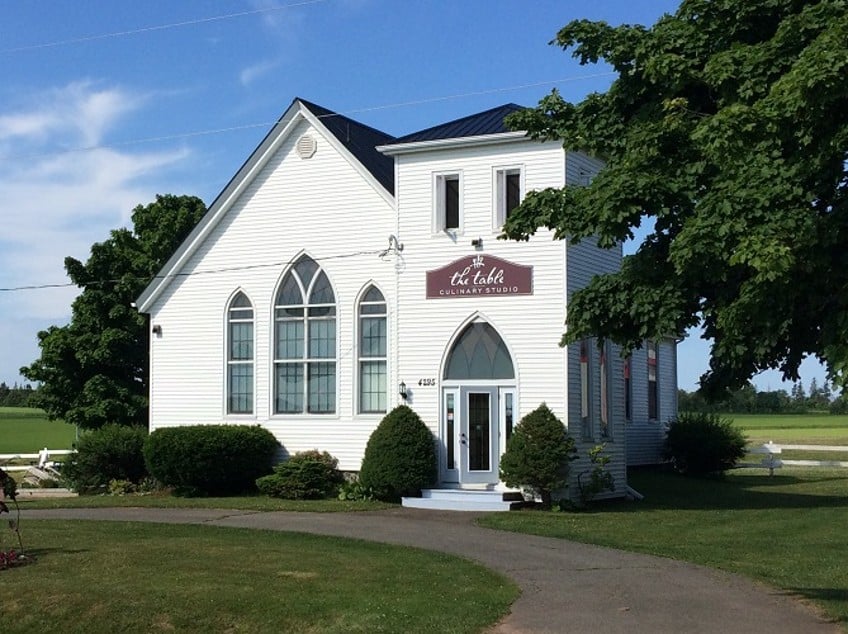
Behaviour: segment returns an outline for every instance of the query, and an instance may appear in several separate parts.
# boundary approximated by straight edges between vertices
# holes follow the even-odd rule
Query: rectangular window
[[[624,360],[624,378],[625,400],[625,418],[628,423],[632,420],[632,385],[631,381],[632,363],[632,357],[628,355]]]
[[[610,378],[609,373],[610,365],[609,344],[605,343],[600,353],[599,368],[600,408],[600,432],[602,438],[607,439],[611,438],[610,411]]]
[[[584,439],[591,440],[593,436],[591,409],[590,370],[590,343],[586,340],[582,340],[580,344],[580,411],[582,435]]]
[[[648,396],[648,419],[653,420],[658,420],[658,385],[657,374],[658,350],[656,341],[648,341],[646,345],[647,351],[647,374]]]
[[[523,197],[523,173],[520,167],[513,168],[501,168],[495,170],[495,227],[500,228],[509,216],[510,212],[519,205]]]
[[[360,412],[365,413],[381,413],[386,411],[387,377],[385,361],[360,361]]]
[[[326,414],[335,412],[335,363],[314,362],[308,364],[309,378],[308,390],[309,394],[308,413]]]
[[[277,375],[276,379],[277,391],[275,409],[276,413],[303,413],[304,377],[302,363],[286,363],[277,365]]]
[[[461,226],[461,179],[459,174],[441,174],[436,176],[435,187],[435,208],[434,233],[459,230]]]

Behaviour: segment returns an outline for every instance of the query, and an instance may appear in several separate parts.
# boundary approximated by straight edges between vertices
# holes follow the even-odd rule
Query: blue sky
[[[605,66],[581,67],[566,53],[548,44],[559,28],[574,18],[652,25],[663,12],[673,12],[679,3],[672,0],[579,2],[559,0],[181,0],[111,1],[32,0],[0,4],[0,247],[0,288],[67,282],[62,262],[69,255],[84,260],[92,243],[107,238],[109,230],[127,224],[132,207],[150,202],[157,193],[194,194],[210,204],[295,96],[302,97],[397,136],[508,102],[532,105],[556,86],[568,100],[578,101],[591,91],[603,91],[614,78]],[[19,382],[18,368],[38,358],[37,331],[69,321],[73,287],[0,293],[0,381]],[[679,346],[679,386],[690,390],[707,367],[708,345],[694,335]],[[802,368],[804,382],[823,379],[822,368],[809,361]],[[780,387],[777,373],[766,373],[754,381],[762,389]]]

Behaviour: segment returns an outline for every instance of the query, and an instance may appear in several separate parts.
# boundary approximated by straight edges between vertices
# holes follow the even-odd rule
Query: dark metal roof
[[[485,135],[504,133],[512,131],[504,125],[504,118],[511,113],[525,109],[525,107],[512,103],[510,103],[471,115],[396,138],[390,145]]]
[[[298,97],[298,101],[317,117],[322,123],[390,193],[394,194],[394,159],[377,151],[376,146],[389,144],[394,142],[394,137],[385,133]]]

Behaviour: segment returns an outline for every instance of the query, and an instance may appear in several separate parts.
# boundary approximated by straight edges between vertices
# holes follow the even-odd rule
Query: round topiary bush
[[[143,447],[148,434],[144,427],[108,424],[97,429],[84,433],[75,444],[75,452],[66,459],[61,468],[62,477],[70,487],[80,493],[86,493],[101,490],[105,491],[112,480],[120,480],[138,484],[148,475],[143,453]]]
[[[386,415],[372,434],[367,444],[358,480],[364,489],[370,489],[376,498],[387,501],[397,501],[403,496],[420,495],[420,490],[435,483],[437,476],[437,460],[433,434],[414,411],[406,405],[400,405]]]
[[[552,492],[563,487],[567,484],[570,462],[577,457],[573,439],[569,437],[561,420],[543,403],[540,407],[524,416],[515,428],[500,462],[500,477],[510,487],[528,487],[540,497],[543,505],[551,506]]]
[[[274,473],[257,479],[256,485],[260,492],[269,496],[287,499],[319,499],[334,496],[345,479],[338,469],[338,460],[326,451],[311,450],[297,453],[274,467]]]
[[[733,425],[732,420],[723,418],[716,414],[706,413],[681,413],[677,419],[671,422],[664,447],[664,454],[676,471],[689,475],[703,475],[723,472],[731,468],[745,455],[747,440],[741,430]]]
[[[163,485],[173,487],[177,493],[189,495],[218,495],[235,494],[255,490],[255,482],[260,477],[271,473],[279,444],[271,432],[259,426],[215,425],[195,425],[189,426],[156,429],[148,438],[144,448],[144,455],[150,474]]]

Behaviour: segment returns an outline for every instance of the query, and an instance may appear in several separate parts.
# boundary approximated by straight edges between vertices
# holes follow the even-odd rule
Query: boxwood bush
[[[716,413],[680,413],[677,419],[671,422],[665,444],[664,454],[676,471],[689,475],[702,475],[720,473],[733,467],[739,459],[745,455],[747,440],[741,430],[733,425],[732,420],[723,418]]]
[[[255,490],[255,483],[258,477],[271,473],[279,443],[269,431],[259,426],[215,425],[194,425],[158,429],[149,435],[144,447],[144,457],[151,475],[165,486],[173,487],[176,493],[186,495],[219,495],[236,494]]]
[[[338,468],[338,460],[328,453],[313,450],[297,453],[274,467],[274,473],[257,479],[256,485],[260,492],[270,496],[286,499],[319,499],[335,496],[344,479]]]
[[[419,495],[421,489],[433,484],[437,477],[437,461],[433,434],[414,411],[406,405],[400,405],[385,416],[370,437],[367,444],[358,481],[364,489],[370,489],[376,498],[387,501],[398,501],[402,496]]]
[[[143,453],[143,447],[148,434],[144,427],[108,424],[82,435],[75,444],[75,452],[66,459],[61,468],[62,477],[69,487],[80,493],[87,493],[106,490],[111,480],[120,480],[138,484],[148,475]]]

